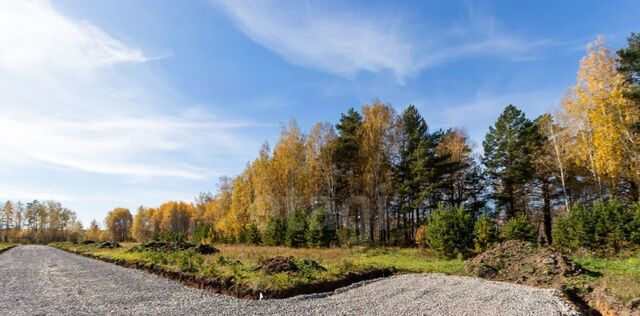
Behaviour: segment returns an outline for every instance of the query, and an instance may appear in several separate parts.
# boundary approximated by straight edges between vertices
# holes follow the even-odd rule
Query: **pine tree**
[[[399,158],[394,167],[394,174],[398,199],[396,208],[398,213],[396,218],[397,234],[399,231],[401,216],[403,223],[405,244],[409,241],[413,235],[413,229],[415,222],[412,217],[417,208],[421,204],[419,200],[421,194],[425,187],[425,180],[424,169],[420,167],[426,157],[421,156],[427,151],[419,150],[420,147],[424,147],[424,143],[428,136],[428,127],[425,121],[421,116],[415,106],[411,105],[404,110],[401,116],[400,125],[400,138]],[[407,229],[407,216],[412,226],[412,230]],[[400,239],[397,235],[395,239]]]
[[[627,93],[627,97],[635,102],[636,106],[640,106],[640,33],[631,33],[631,35],[627,38],[629,47],[618,50],[617,54],[619,58],[619,64],[617,68],[618,72],[625,76],[629,90]],[[636,128],[640,129],[640,122],[637,122]]]
[[[362,116],[351,107],[346,114],[341,114],[340,120],[336,127],[338,134],[334,142],[333,160],[336,170],[336,207],[345,209],[347,216],[355,222],[355,229],[356,235],[359,235],[362,215],[359,211],[359,205],[350,201],[352,197],[361,194],[361,177],[362,171],[359,159],[360,147],[361,142],[360,138],[362,125]],[[336,224],[340,227],[342,223],[339,217]]]
[[[490,128],[483,141],[484,153],[483,162],[490,180],[493,187],[493,198],[497,208],[502,210],[508,220],[519,212],[524,212],[526,207],[525,187],[532,179],[534,171],[532,154],[534,141],[533,132],[534,128],[532,122],[525,117],[524,113],[512,105],[508,105],[498,119],[494,126]]]

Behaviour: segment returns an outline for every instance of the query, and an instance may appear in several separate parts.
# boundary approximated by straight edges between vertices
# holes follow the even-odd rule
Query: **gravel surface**
[[[437,274],[413,274],[401,275],[368,282],[339,291],[332,295],[313,295],[282,300],[249,301],[189,288],[177,283],[154,275],[75,255],[47,246],[19,246],[0,255],[0,315],[101,315],[106,314],[129,315],[149,314],[156,315],[329,315],[518,315],[579,315],[572,307],[556,296],[555,291],[473,278],[449,276]]]

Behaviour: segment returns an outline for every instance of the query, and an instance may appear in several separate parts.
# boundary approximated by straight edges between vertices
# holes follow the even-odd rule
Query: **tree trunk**
[[[545,180],[542,185],[543,195],[543,228],[544,232],[545,240],[547,244],[552,244],[552,224],[551,203],[551,199],[550,186],[549,182]]]

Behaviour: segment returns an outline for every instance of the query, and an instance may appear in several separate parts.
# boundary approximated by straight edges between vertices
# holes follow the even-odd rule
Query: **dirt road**
[[[331,295],[292,298],[283,300],[249,301],[189,288],[169,280],[142,272],[67,253],[47,246],[19,246],[0,255],[0,314],[9,315],[178,315],[413,315],[577,315],[576,311],[557,296],[553,291],[471,278],[447,276],[437,274],[425,275],[411,274],[392,277],[373,282]]]

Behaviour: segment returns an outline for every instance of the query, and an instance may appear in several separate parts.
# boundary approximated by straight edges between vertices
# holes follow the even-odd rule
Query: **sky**
[[[336,122],[342,112],[378,100],[392,105],[399,113],[410,103],[418,107],[431,129],[455,127],[465,129],[479,152],[484,135],[507,104],[514,104],[531,118],[556,109],[566,89],[575,82],[576,71],[587,44],[601,34],[614,50],[623,46],[630,32],[640,32],[640,1],[386,1],[100,0],[0,0],[0,200],[56,200],[75,211],[86,226],[93,218],[100,220],[114,207],[157,206],[167,200],[193,201],[198,192],[215,192],[220,176],[236,176],[257,154],[263,142],[276,143],[282,125],[294,117],[305,132],[317,121]]]

